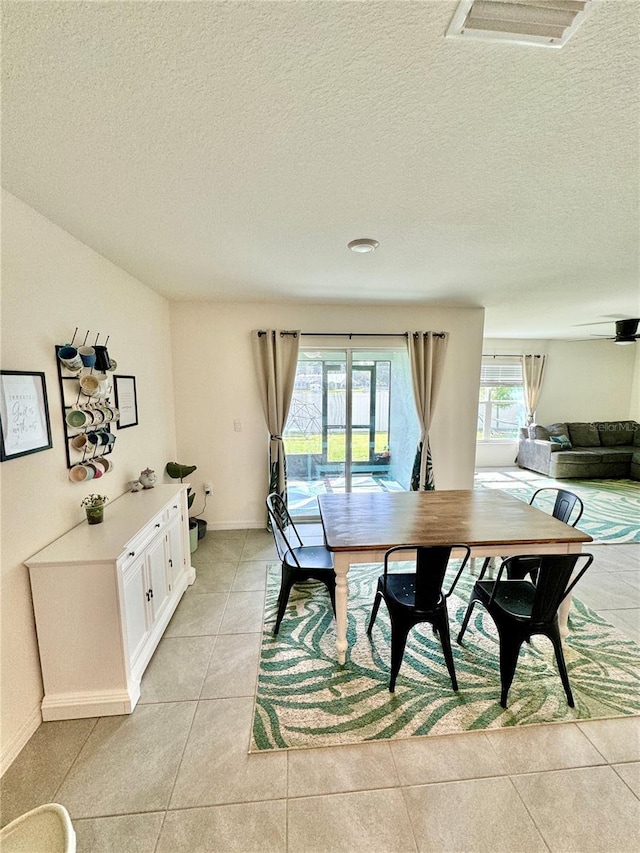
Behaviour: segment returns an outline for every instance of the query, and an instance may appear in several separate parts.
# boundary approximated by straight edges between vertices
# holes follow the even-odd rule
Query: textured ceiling
[[[433,1],[121,2],[3,2],[3,183],[7,189],[91,247],[170,299],[428,303],[485,307],[489,336],[574,337],[592,330],[580,324],[640,314],[639,235],[640,5],[634,0],[595,0],[586,22],[562,50],[444,39],[457,3]],[[372,255],[356,255],[345,249],[348,240],[372,236],[382,244]]]

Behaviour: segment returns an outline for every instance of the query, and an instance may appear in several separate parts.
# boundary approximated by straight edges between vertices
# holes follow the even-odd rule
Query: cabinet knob
[[[156,528],[160,528],[161,524],[162,523],[156,523],[155,526]]]
[[[169,560],[169,566],[172,567],[173,567],[173,562],[171,558]]]
[[[135,556],[135,551],[130,551],[128,554],[129,557],[131,557]]]
[[[178,505],[173,505],[173,508],[176,509],[178,508]]]

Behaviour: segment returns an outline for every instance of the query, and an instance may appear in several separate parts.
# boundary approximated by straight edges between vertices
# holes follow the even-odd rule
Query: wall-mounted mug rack
[[[55,344],[56,360],[61,398],[67,466],[72,481],[80,482],[93,476],[98,477],[113,470],[113,463],[107,457],[113,452],[116,438],[111,425],[118,419],[119,413],[111,399],[113,388],[112,374],[116,367],[116,362],[111,359],[107,349],[108,335],[103,345],[99,345],[100,333],[96,335],[93,345],[87,343],[91,332],[86,332],[82,344],[76,343],[77,327],[69,344]],[[72,476],[71,469],[89,468],[89,472],[78,470],[76,476]]]

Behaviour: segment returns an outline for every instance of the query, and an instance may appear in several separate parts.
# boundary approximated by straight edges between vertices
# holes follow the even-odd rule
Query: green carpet
[[[528,503],[537,488],[549,486],[566,489],[578,495],[584,503],[584,513],[577,527],[592,536],[596,543],[615,543],[640,542],[640,482],[629,480],[554,480],[524,468],[497,472],[479,472],[475,475],[474,488],[500,489]],[[551,511],[554,498],[541,495],[536,500],[536,506]]]
[[[278,637],[273,636],[280,572],[279,563],[269,567],[262,647],[250,751],[321,746],[424,735],[435,735],[518,725],[615,717],[640,713],[640,648],[575,598],[565,654],[576,707],[568,708],[549,640],[539,636],[522,648],[506,711],[499,706],[500,683],[497,632],[483,607],[477,606],[461,647],[456,644],[454,634],[461,623],[474,579],[465,573],[448,605],[459,693],[452,690],[439,643],[428,624],[417,626],[410,634],[394,695],[387,690],[390,649],[389,619],[384,602],[381,606],[370,643],[365,633],[380,565],[353,566],[349,573],[348,637],[351,651],[344,668],[335,662],[335,626],[326,588],[316,583],[294,588]]]

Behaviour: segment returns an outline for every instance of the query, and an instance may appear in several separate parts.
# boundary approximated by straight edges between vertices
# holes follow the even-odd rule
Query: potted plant
[[[89,494],[81,501],[81,507],[85,508],[87,521],[90,525],[102,523],[104,516],[104,506],[109,500],[107,496],[96,494]]]
[[[168,476],[173,479],[178,479],[183,483],[183,479],[193,473],[198,467],[194,465],[185,465],[175,462],[168,462],[165,469]],[[198,548],[199,530],[198,519],[189,516],[190,553],[193,553]],[[187,501],[188,509],[192,509],[191,508],[195,499],[195,494],[189,486],[187,492]]]

